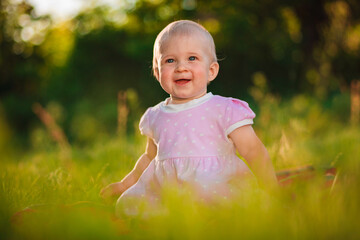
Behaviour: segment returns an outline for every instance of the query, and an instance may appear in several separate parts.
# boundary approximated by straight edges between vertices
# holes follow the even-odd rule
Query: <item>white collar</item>
[[[177,112],[189,109],[197,106],[207,101],[214,96],[213,95],[210,91],[209,93],[208,93],[201,97],[182,104],[167,104],[165,103],[169,102],[170,98],[168,98],[164,101],[160,103],[160,109],[166,112]]]

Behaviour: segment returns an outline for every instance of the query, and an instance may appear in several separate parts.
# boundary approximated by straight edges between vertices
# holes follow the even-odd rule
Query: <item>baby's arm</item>
[[[237,150],[242,157],[246,160],[254,174],[255,174],[258,180],[260,186],[265,188],[267,190],[276,191],[278,187],[278,183],[272,163],[268,153],[265,147],[254,131],[251,125],[247,125],[236,129],[229,134],[229,138],[233,141]]]
[[[102,198],[107,199],[113,197],[117,197],[119,196],[125,191],[136,183],[144,171],[155,157],[157,153],[157,147],[154,142],[151,138],[148,138],[147,143],[146,150],[144,154],[139,158],[135,165],[135,166],[131,172],[127,175],[119,182],[114,183],[110,184],[101,190],[100,194]]]

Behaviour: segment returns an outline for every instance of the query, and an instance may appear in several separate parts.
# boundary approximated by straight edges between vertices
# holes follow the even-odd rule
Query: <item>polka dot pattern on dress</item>
[[[228,180],[238,171],[249,171],[245,163],[236,156],[234,146],[227,138],[227,131],[247,124],[251,124],[255,115],[246,103],[237,99],[213,96],[197,105],[185,104],[188,107],[180,109],[176,106],[171,106],[171,111],[167,109],[165,103],[161,103],[154,107],[148,109],[142,117],[139,125],[141,133],[153,139],[158,149],[156,158],[150,164],[137,183],[124,196],[141,193],[145,192],[145,196],[147,197],[154,193],[153,186],[162,186],[169,179],[174,179],[192,184],[197,187],[203,192],[212,195],[218,195],[227,188],[229,193],[231,190],[227,184]]]

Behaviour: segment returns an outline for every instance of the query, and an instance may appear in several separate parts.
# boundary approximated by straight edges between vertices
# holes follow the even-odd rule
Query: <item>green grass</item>
[[[163,195],[164,211],[150,216],[119,219],[114,218],[114,203],[104,203],[98,195],[101,188],[112,182],[117,181],[127,174],[143,151],[145,144],[145,139],[138,135],[130,137],[118,137],[93,143],[91,146],[80,147],[72,146],[72,153],[69,160],[64,159],[54,143],[32,149],[25,153],[17,154],[12,151],[3,151],[0,167],[0,238],[7,239],[265,239],[360,239],[360,223],[359,219],[360,207],[360,127],[349,124],[347,120],[332,108],[325,109],[321,103],[309,97],[297,96],[285,103],[278,100],[260,104],[254,128],[267,147],[277,170],[311,164],[315,169],[314,177],[305,180],[295,177],[290,185],[282,187],[279,195],[271,196],[259,189],[250,189],[237,198],[230,201],[213,204],[196,203],[189,195],[179,193],[173,189],[167,189]],[[327,186],[323,170],[330,167],[337,167],[338,173],[332,186]],[[34,212],[24,212],[20,215],[13,215],[29,206]]]

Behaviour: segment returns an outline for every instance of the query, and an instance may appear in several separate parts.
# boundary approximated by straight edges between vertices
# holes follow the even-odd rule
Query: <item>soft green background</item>
[[[261,239],[265,238],[326,239],[359,239],[360,134],[359,122],[350,122],[350,83],[360,79],[360,4],[357,0],[339,1],[253,1],[155,0],[121,1],[119,10],[101,5],[101,1],[94,1],[93,8],[85,9],[74,18],[62,23],[54,23],[50,16],[36,16],[28,2],[1,0],[0,29],[0,237],[7,239],[105,239],[109,238],[140,239],[209,239],[230,238]],[[193,203],[191,199],[170,191],[165,193],[164,202],[168,211],[160,215],[145,218],[114,220],[113,202],[105,203],[98,196],[100,189],[109,183],[119,180],[127,174],[143,151],[145,144],[137,129],[139,118],[146,108],[162,100],[167,96],[151,74],[152,46],[157,33],[171,21],[185,18],[197,21],[204,25],[214,37],[220,62],[220,75],[208,88],[213,93],[247,100],[257,115],[254,128],[268,149],[276,170],[312,164],[315,169],[313,178],[296,181],[282,190],[279,196],[269,196],[258,190],[252,190],[228,204],[212,206]],[[33,111],[34,103],[40,103],[55,120],[67,138],[65,147],[52,138],[51,134]],[[118,126],[117,95],[126,92],[126,114],[120,117],[127,127]],[[327,185],[324,170],[334,166],[338,170],[333,184]],[[29,206],[36,211],[17,215],[13,214]]]

